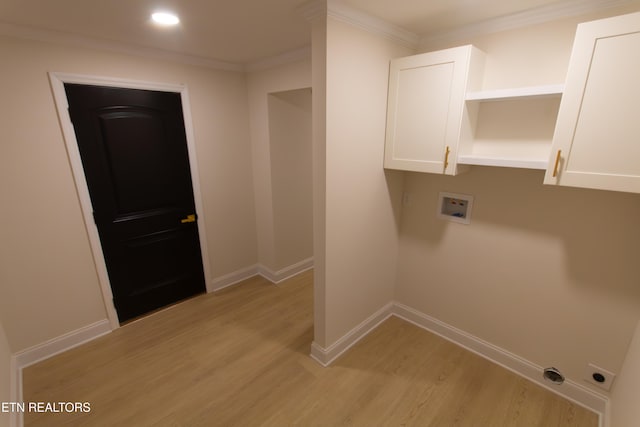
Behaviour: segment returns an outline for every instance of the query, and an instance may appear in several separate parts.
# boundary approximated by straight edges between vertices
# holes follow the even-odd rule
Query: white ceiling
[[[95,43],[110,44],[138,49],[143,48],[170,54],[178,54],[235,64],[249,64],[304,47],[310,43],[310,26],[300,10],[309,0],[55,0],[0,0],[0,33],[38,34],[42,37],[91,40]],[[525,12],[551,8],[560,10],[563,5],[628,3],[636,0],[334,0],[339,4],[360,10],[423,37],[444,32],[448,32],[496,18]],[[166,9],[174,11],[181,17],[181,23],[177,28],[161,29],[150,23],[149,16],[155,9]]]

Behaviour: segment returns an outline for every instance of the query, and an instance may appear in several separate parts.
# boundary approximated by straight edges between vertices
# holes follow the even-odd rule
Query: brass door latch
[[[182,218],[180,222],[184,224],[185,223],[191,223],[196,221],[196,215],[194,214],[189,214],[187,217],[183,218]]]

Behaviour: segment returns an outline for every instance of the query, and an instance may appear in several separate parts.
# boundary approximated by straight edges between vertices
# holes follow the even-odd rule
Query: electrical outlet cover
[[[592,384],[606,390],[609,390],[615,378],[616,374],[613,373],[605,369],[599,367],[593,364],[589,363],[585,369],[584,380]],[[596,378],[600,379],[602,381],[598,381]]]

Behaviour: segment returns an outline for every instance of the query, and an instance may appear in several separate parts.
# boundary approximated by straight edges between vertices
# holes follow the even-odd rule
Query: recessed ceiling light
[[[167,12],[157,12],[152,14],[152,20],[156,23],[160,25],[169,26],[177,25],[180,21],[178,17],[175,14]]]

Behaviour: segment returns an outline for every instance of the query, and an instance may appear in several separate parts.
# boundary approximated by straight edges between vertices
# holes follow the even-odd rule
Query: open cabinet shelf
[[[458,160],[460,164],[537,169],[546,169],[562,92],[563,84],[542,86],[474,92],[467,93],[465,104],[465,118],[462,129]]]
[[[480,91],[467,93],[466,97],[466,101],[472,101],[483,102],[494,101],[513,100],[520,99],[525,100],[540,97],[560,98],[564,90],[564,84],[559,84],[557,85],[549,85],[515,88]]]
[[[500,158],[496,157],[473,155],[463,155],[458,157],[458,163],[466,165],[486,166],[507,167],[530,169],[546,170],[548,159],[530,159],[510,157]]]

